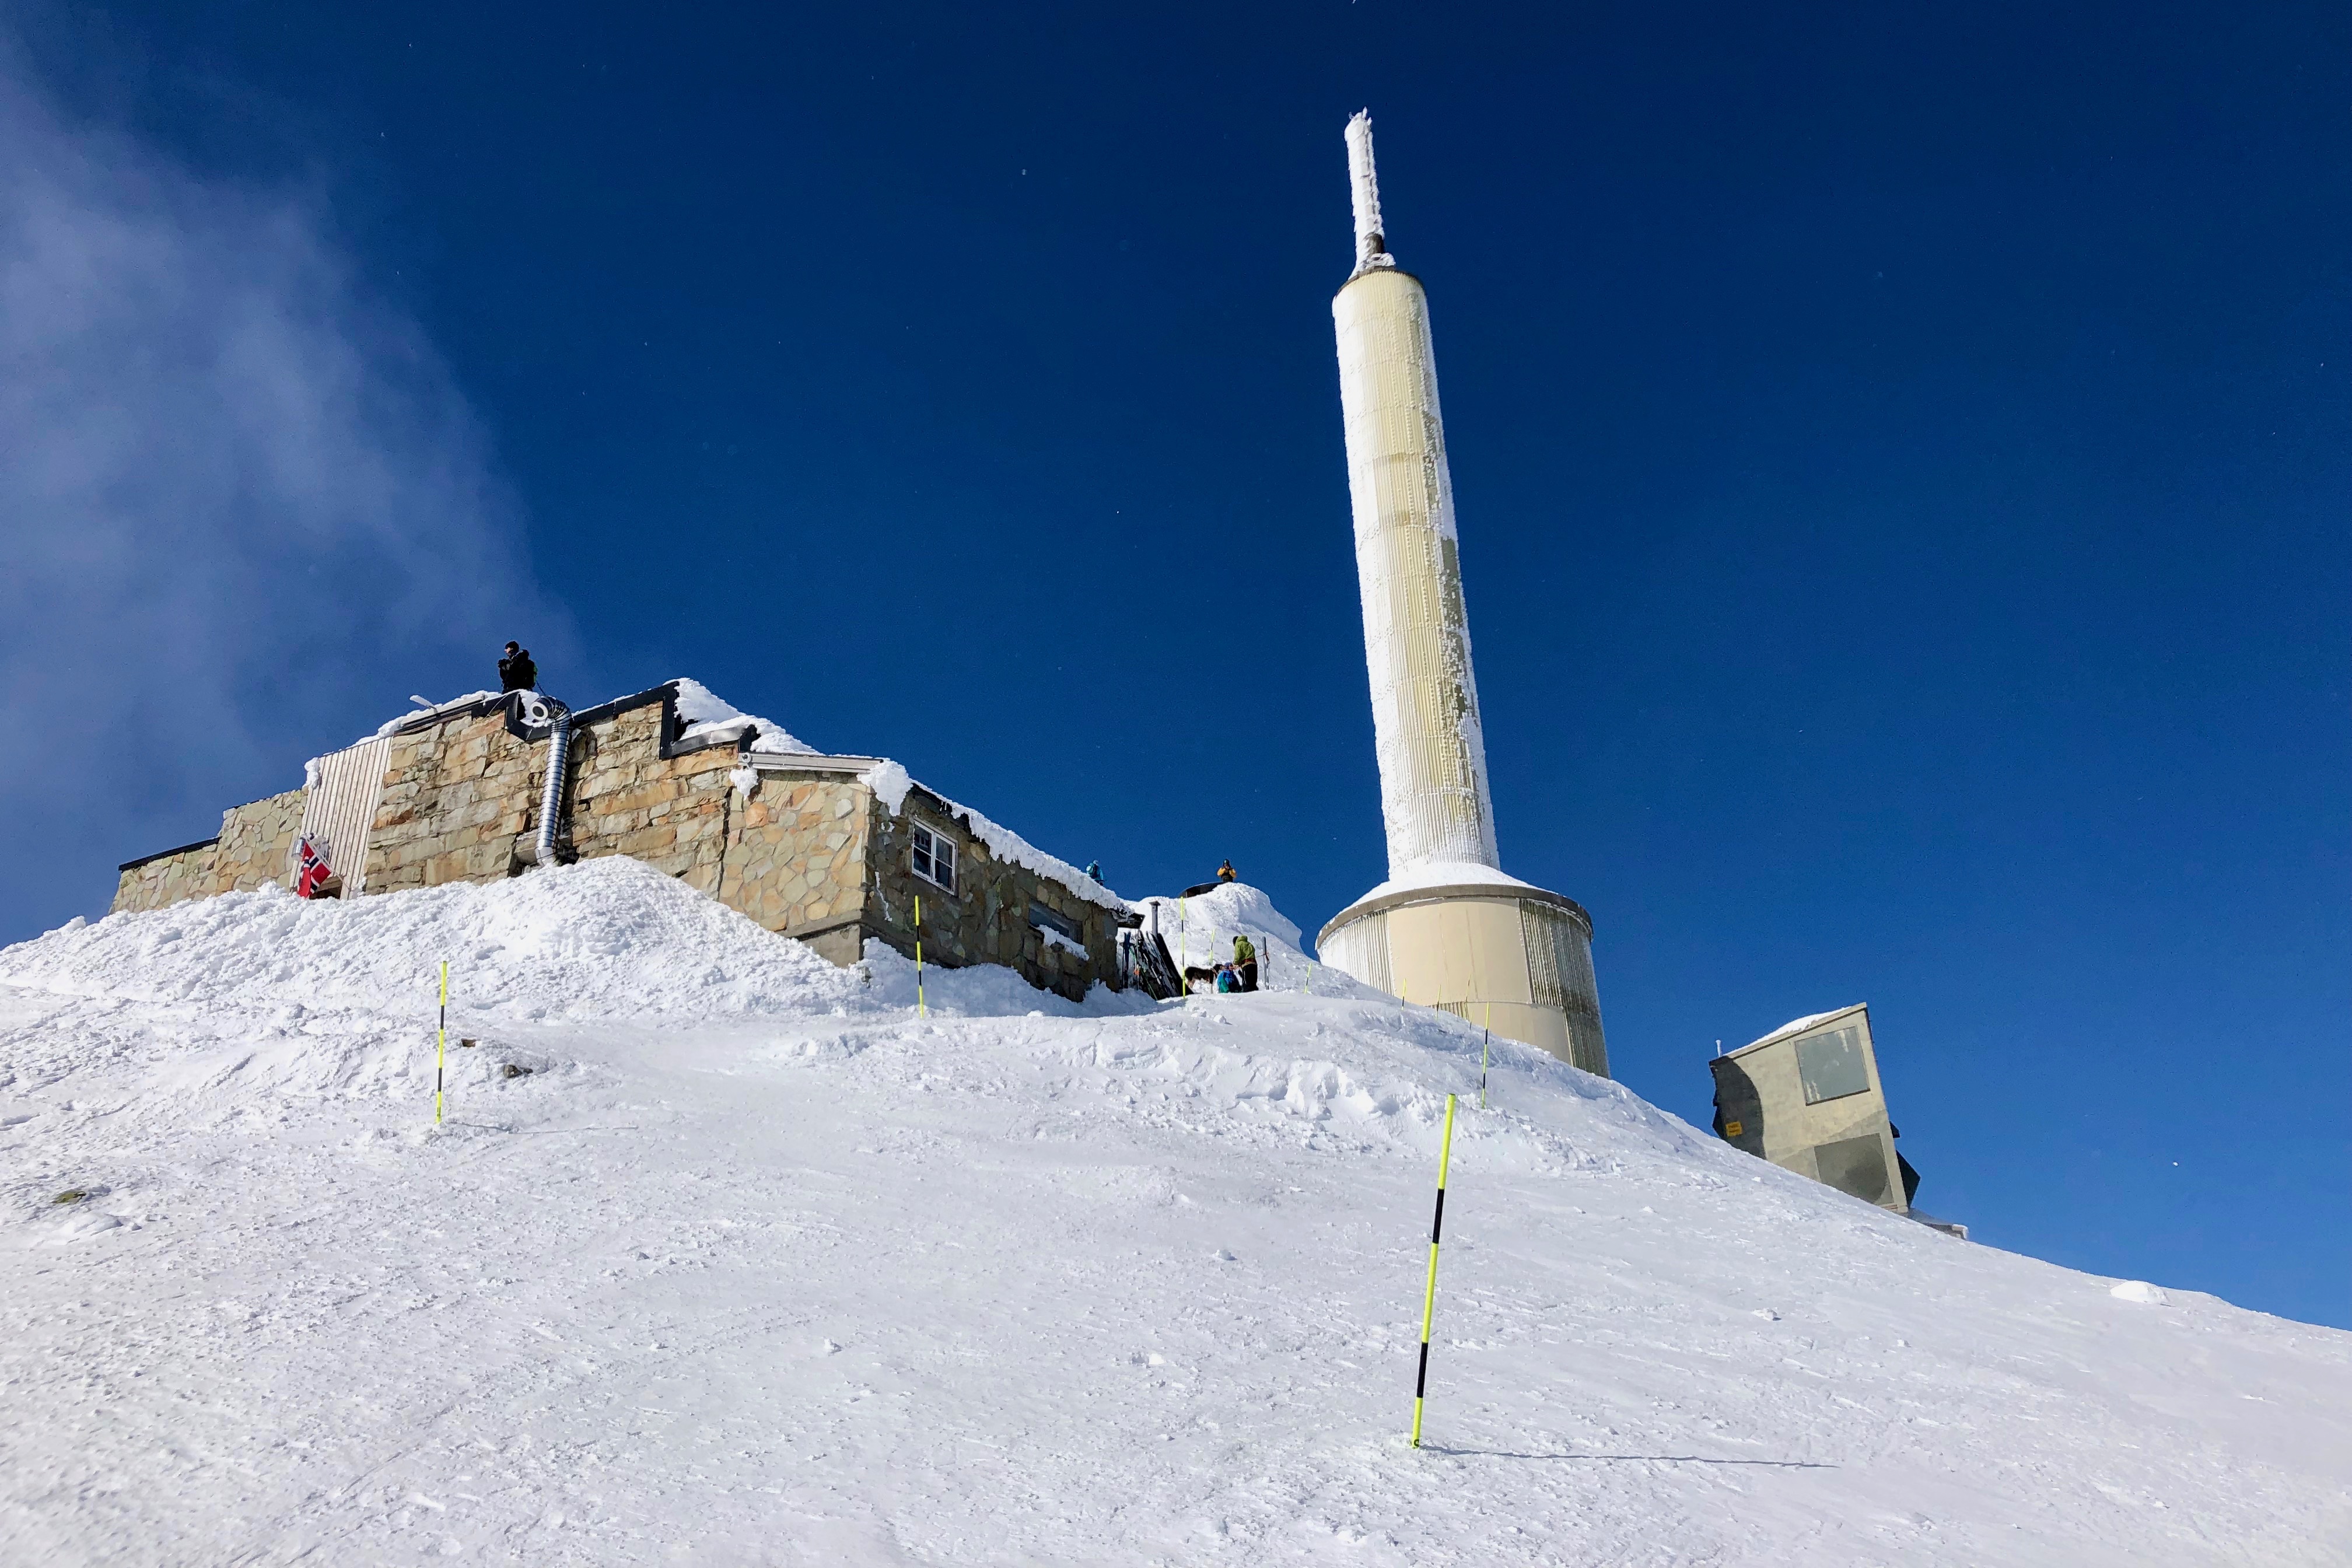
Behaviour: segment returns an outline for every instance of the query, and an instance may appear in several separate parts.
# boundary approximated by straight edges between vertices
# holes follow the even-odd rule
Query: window
[[[919,824],[912,825],[913,868],[917,875],[951,893],[955,891],[956,854],[953,843],[944,835]]]
[[[1034,900],[1028,906],[1028,922],[1041,931],[1057,933],[1071,943],[1081,942],[1081,930],[1077,921]]]
[[[1811,1105],[1866,1091],[1870,1082],[1856,1027],[1850,1026],[1801,1039],[1797,1045],[1798,1062],[1805,1103]]]

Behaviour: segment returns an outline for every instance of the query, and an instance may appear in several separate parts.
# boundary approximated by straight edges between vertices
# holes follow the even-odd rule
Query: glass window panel
[[[1797,1047],[1800,1073],[1806,1104],[1815,1104],[1866,1091],[1870,1084],[1857,1030],[1851,1026],[1799,1040]]]

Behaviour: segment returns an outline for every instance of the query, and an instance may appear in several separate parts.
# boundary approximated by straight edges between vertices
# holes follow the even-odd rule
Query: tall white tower
[[[1448,1008],[1605,1077],[1607,1061],[1590,952],[1591,921],[1577,903],[1500,871],[1424,289],[1387,251],[1367,112],[1346,126],[1356,230],[1356,268],[1333,300],[1350,491],[1390,878],[1331,921],[1318,939],[1325,961],[1361,980],[1413,1001]]]

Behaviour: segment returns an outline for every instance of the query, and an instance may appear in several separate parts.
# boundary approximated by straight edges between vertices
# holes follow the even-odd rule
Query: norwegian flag
[[[298,896],[306,900],[314,898],[333,874],[324,852],[309,835],[304,835],[298,844],[298,870],[295,889]]]

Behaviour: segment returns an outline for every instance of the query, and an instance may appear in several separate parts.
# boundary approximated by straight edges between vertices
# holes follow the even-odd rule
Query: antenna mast
[[[1350,279],[1374,268],[1395,267],[1394,259],[1387,251],[1379,197],[1369,110],[1364,110],[1353,116],[1344,129],[1348,150],[1356,237],[1356,265]]]

